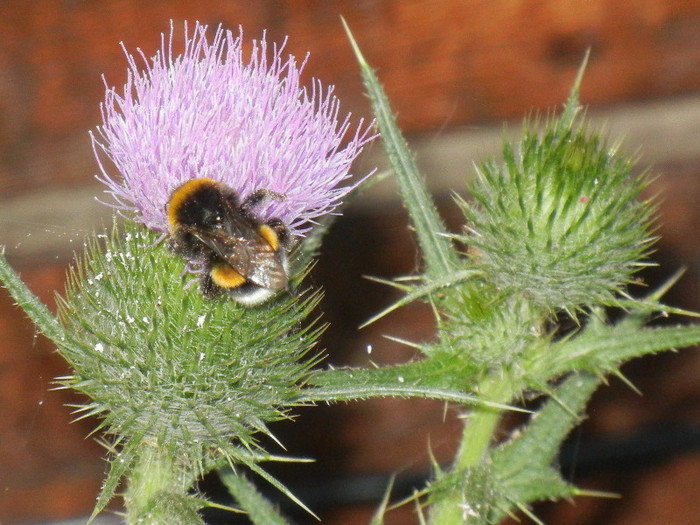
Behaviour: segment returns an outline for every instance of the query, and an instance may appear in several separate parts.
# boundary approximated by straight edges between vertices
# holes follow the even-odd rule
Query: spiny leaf
[[[500,515],[508,512],[508,505],[524,510],[530,502],[546,499],[556,499],[573,496],[576,492],[575,488],[561,478],[560,474],[551,466],[561,447],[562,443],[573,427],[579,423],[579,417],[590,397],[600,383],[600,379],[592,374],[577,374],[569,378],[559,387],[554,395],[530,421],[506,443],[495,450],[492,455],[493,467],[500,493],[506,495],[505,501],[496,506]]]
[[[364,58],[345,20],[341,18],[344,27],[362,71],[363,79],[372,104],[386,152],[394,170],[404,203],[408,209],[419,242],[426,267],[427,277],[435,278],[454,269],[460,263],[457,254],[450,240],[442,235],[446,230],[444,223],[437,213],[436,207],[418,170],[412,155],[395,121],[386,95],[376,76]]]
[[[318,520],[319,520],[318,516],[314,513],[299,499],[283,484],[274,477],[268,473],[257,464],[253,462],[245,463],[247,467],[264,479],[282,493],[288,498],[309,514]]]
[[[123,477],[133,465],[136,457],[136,445],[127,445],[112,458],[107,476],[103,483],[101,490],[94,509],[87,523],[92,521],[106,506],[113,497],[120,482]]]
[[[23,309],[28,316],[44,335],[53,341],[57,343],[64,338],[64,332],[57,320],[48,309],[29,289],[9,264],[4,255],[4,247],[0,247],[0,281],[8,291],[19,307]]]
[[[602,329],[598,328],[594,334],[589,334],[585,331],[578,336],[569,340],[552,353],[551,360],[543,366],[547,366],[551,378],[571,370],[588,370],[594,372],[612,372],[627,360],[649,354],[700,344],[700,325],[647,328],[640,328],[634,324],[619,323]]]
[[[494,464],[498,465],[500,475],[519,472],[532,466],[549,467],[557,453],[563,440],[574,426],[580,422],[579,418],[589,398],[600,383],[600,379],[594,375],[585,373],[572,375],[556,391],[555,398],[550,399],[540,411],[509,441],[494,452],[493,457]]]
[[[429,280],[425,285],[414,287],[410,292],[390,306],[378,313],[362,324],[359,328],[363,328],[375,322],[388,314],[409,303],[429,295],[439,290],[456,284],[462,282],[482,273],[479,269],[468,268],[463,270],[450,272],[440,277],[433,280]]]
[[[270,502],[263,497],[258,491],[253,483],[244,476],[238,474],[230,470],[219,473],[221,480],[240,506],[247,512],[248,516],[253,523],[257,525],[289,525],[289,522],[278,513]]]
[[[425,361],[392,367],[369,369],[350,369],[326,370],[312,376],[309,382],[311,387],[304,390],[300,397],[300,401],[319,402],[334,402],[385,397],[415,397],[435,399],[469,405],[483,406],[497,409],[524,412],[528,411],[514,406],[489,401],[461,390],[440,385],[441,381],[447,385],[449,380],[438,372],[430,371],[432,364]]]

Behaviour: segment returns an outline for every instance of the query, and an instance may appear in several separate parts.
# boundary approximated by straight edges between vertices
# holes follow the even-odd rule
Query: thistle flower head
[[[253,41],[249,60],[244,58],[242,35],[218,27],[211,42],[207,38],[207,27],[196,23],[191,35],[185,23],[184,51],[176,56],[173,28],[168,38],[162,36],[161,49],[150,60],[139,50],[143,64],[125,50],[129,65],[128,78],[121,93],[108,85],[102,112],[103,123],[91,137],[101,172],[98,176],[114,199],[112,206],[154,231],[167,232],[166,204],[173,190],[187,180],[205,177],[224,183],[238,192],[243,199],[256,190],[267,189],[285,196],[283,201],[269,200],[255,209],[262,219],[279,218],[296,234],[303,234],[315,218],[333,211],[354,185],[337,186],[350,177],[349,168],[364,145],[374,137],[370,127],[360,122],[352,134],[350,115],[339,119],[339,103],[332,90],[314,81],[310,91],[299,84],[305,60],[299,67],[293,55],[283,56],[284,45],[273,45],[271,55],[264,34],[260,41]],[[113,179],[103,155],[114,164],[120,176]]]

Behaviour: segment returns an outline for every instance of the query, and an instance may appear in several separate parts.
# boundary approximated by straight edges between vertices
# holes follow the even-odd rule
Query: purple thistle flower
[[[365,127],[361,120],[353,135],[344,143],[351,126],[349,115],[338,121],[339,103],[331,87],[324,89],[319,81],[314,81],[310,91],[300,86],[299,79],[306,60],[298,67],[293,55],[283,58],[284,44],[273,47],[270,61],[264,33],[260,41],[254,41],[250,60],[246,64],[242,55],[242,29],[235,38],[231,31],[218,28],[211,43],[206,40],[207,27],[196,23],[191,37],[185,22],[185,47],[182,54],[173,57],[173,27],[168,40],[162,34],[160,51],[150,60],[139,50],[144,66],[141,72],[134,57],[124,49],[129,65],[128,78],[121,95],[107,85],[105,102],[101,107],[103,123],[91,137],[101,173],[97,178],[105,184],[116,202],[109,205],[155,231],[168,231],[166,206],[172,191],[187,180],[206,177],[222,182],[237,191],[242,199],[258,189],[271,190],[287,197],[282,201],[271,199],[255,208],[261,219],[280,218],[295,234],[303,234],[317,217],[332,212],[355,186],[337,186],[350,177],[349,168],[364,145],[375,137],[371,125]],[[117,181],[111,177],[101,159],[102,151],[122,176]]]

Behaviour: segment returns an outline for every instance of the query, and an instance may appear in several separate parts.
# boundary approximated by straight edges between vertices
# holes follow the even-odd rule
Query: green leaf
[[[342,22],[362,71],[363,79],[371,101],[386,152],[394,170],[404,203],[409,212],[425,262],[427,277],[436,278],[454,269],[459,263],[458,256],[449,238],[445,236],[446,228],[427,189],[426,185],[418,170],[412,155],[395,121],[386,95],[376,76],[365,60],[344,19],[341,18]]]
[[[515,437],[499,448],[493,453],[492,458],[500,475],[509,478],[518,473],[532,466],[549,467],[555,458],[564,439],[575,425],[581,421],[580,417],[590,397],[600,383],[600,378],[592,374],[585,373],[574,375],[565,380],[543,407],[530,420],[519,432],[514,433]]]
[[[320,519],[316,515],[283,484],[274,477],[268,473],[261,467],[257,463],[244,461],[244,464],[254,472],[260,476],[304,510],[316,519]],[[240,457],[243,461],[244,457]]]
[[[270,502],[261,495],[252,482],[242,475],[240,475],[231,470],[219,472],[221,480],[242,509],[246,511],[251,521],[257,525],[289,525],[289,522],[278,513]]]
[[[700,325],[645,328],[641,328],[635,323],[627,323],[623,321],[616,325],[596,326],[594,331],[585,330],[582,334],[565,342],[558,348],[552,350],[550,357],[538,365],[546,367],[550,378],[572,370],[588,370],[596,373],[616,371],[622,363],[636,357],[700,344]]]
[[[534,501],[570,497],[577,493],[577,489],[565,481],[552,465],[566,436],[580,421],[580,416],[591,396],[601,381],[596,375],[583,373],[574,375],[564,381],[550,400],[530,420],[519,432],[515,432],[510,440],[493,452],[491,457],[499,491],[506,498],[495,507],[499,509],[497,517],[501,517],[514,507],[524,509],[526,505]]]
[[[369,369],[343,369],[322,371],[312,376],[309,382],[310,387],[301,392],[300,400],[310,402],[334,402],[367,399],[381,397],[414,397],[435,399],[469,405],[483,406],[502,410],[527,411],[508,405],[488,401],[456,387],[456,382],[446,374],[444,367],[439,370],[435,367],[441,365],[433,363],[428,360],[390,367]]]
[[[122,478],[133,466],[136,460],[136,445],[127,445],[118,453],[113,451],[114,456],[110,462],[107,476],[104,481],[94,509],[87,523],[92,521],[98,514],[104,510],[106,506],[114,496],[117,488]]]
[[[13,298],[19,307],[23,309],[28,316],[45,336],[57,343],[65,338],[63,330],[57,320],[48,309],[29,289],[9,264],[4,255],[4,246],[0,251],[0,280]]]

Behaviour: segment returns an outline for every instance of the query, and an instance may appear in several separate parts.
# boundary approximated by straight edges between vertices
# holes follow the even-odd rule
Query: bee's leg
[[[263,189],[259,189],[247,196],[240,206],[240,210],[247,211],[269,199],[273,199],[281,202],[286,200],[286,196],[271,190]]]

